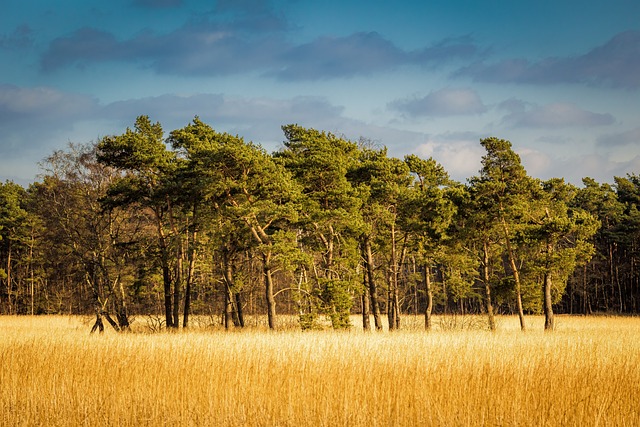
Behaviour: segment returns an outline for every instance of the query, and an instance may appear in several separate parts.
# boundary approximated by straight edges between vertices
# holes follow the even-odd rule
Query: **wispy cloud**
[[[410,53],[412,60],[417,63],[427,66],[436,66],[443,61],[447,62],[455,58],[465,59],[474,58],[478,55],[484,55],[480,50],[470,35],[466,35],[459,37],[452,37],[446,38],[422,49],[417,50]]]
[[[510,99],[500,104],[498,108],[509,111],[507,115],[503,117],[503,124],[515,128],[561,128],[581,126],[582,127],[589,127],[609,125],[613,124],[615,120],[611,114],[605,113],[596,113],[582,109],[575,104],[558,102],[541,106],[526,103],[522,101],[514,99]]]
[[[44,124],[49,125],[53,123],[66,123],[66,120],[90,116],[95,112],[98,104],[94,98],[84,95],[78,95],[64,92],[48,87],[39,87],[25,88],[12,85],[0,85],[0,124],[3,129],[21,127],[27,125],[31,127]]]
[[[113,34],[91,28],[83,28],[68,36],[55,39],[41,59],[42,70],[49,72],[73,64],[84,66],[93,63],[116,61],[132,62],[151,67],[157,72],[163,74],[194,75],[222,75],[246,71],[272,65],[274,60],[273,55],[282,49],[281,41],[268,38],[249,41],[213,23],[190,23],[167,35],[159,35],[149,31],[143,32],[128,40],[118,41]]]
[[[13,32],[6,34],[0,34],[0,48],[10,50],[27,48],[32,46],[34,42],[34,38],[33,31],[27,24],[23,24],[15,28]]]
[[[604,135],[598,138],[597,143],[601,146],[615,146],[640,145],[640,126],[632,129],[622,132]]]
[[[115,102],[103,107],[101,113],[103,118],[129,124],[138,114],[147,114],[155,120],[159,120],[167,130],[185,126],[196,114],[213,126],[220,126],[222,130],[239,135],[258,142],[267,141],[273,142],[282,140],[281,126],[288,123],[295,122],[305,126],[334,129],[336,125],[344,120],[342,116],[343,108],[332,104],[322,97],[295,97],[291,99],[253,98],[226,96],[222,94],[200,94],[188,96],[166,95]]]
[[[630,89],[640,89],[640,31],[627,31],[618,34],[602,45],[594,48],[582,55],[570,57],[550,57],[537,61],[532,61],[522,58],[507,59],[496,63],[490,64],[479,62],[457,71],[454,76],[470,77],[475,81],[497,83],[517,83],[540,84],[575,83]]]
[[[447,39],[418,51],[406,51],[376,32],[360,32],[342,37],[323,36],[302,44],[291,44],[283,31],[287,24],[267,8],[258,9],[250,13],[223,3],[216,10],[233,14],[233,19],[224,21],[208,20],[192,21],[169,33],[161,34],[147,30],[127,39],[121,40],[111,33],[94,28],[86,27],[52,41],[39,62],[43,71],[50,72],[73,65],[84,66],[96,63],[117,61],[133,63],[150,68],[161,74],[189,76],[211,76],[255,72],[284,81],[308,81],[369,75],[390,70],[403,65],[435,66],[457,58],[473,56],[477,50],[469,38]]]
[[[284,67],[274,74],[281,80],[311,80],[371,74],[378,71],[391,69],[406,61],[406,53],[384,38],[379,33],[371,32],[369,33],[357,33],[344,37],[325,37],[319,38],[309,43],[293,47],[283,55]]]
[[[429,116],[443,116],[480,114],[488,110],[479,96],[473,89],[444,89],[432,92],[424,97],[416,97],[408,99],[397,100],[389,104],[390,108],[407,114],[412,117]]]

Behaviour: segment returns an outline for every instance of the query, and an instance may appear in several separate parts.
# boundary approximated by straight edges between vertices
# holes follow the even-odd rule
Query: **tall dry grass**
[[[88,335],[89,327],[78,318],[54,317],[0,317],[0,425],[104,426],[186,425],[237,426],[325,426],[498,425],[502,426],[601,425],[629,426],[640,425],[640,318],[560,318],[557,332],[548,335],[541,332],[542,318],[529,318],[531,332],[520,333],[516,318],[500,318],[498,333],[460,328],[427,333],[418,330],[365,334],[356,329],[348,333],[287,331],[274,333],[252,330],[233,333],[205,330],[192,332],[148,334],[143,333]]]

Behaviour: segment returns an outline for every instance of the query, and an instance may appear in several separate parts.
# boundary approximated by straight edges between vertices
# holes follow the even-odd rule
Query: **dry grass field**
[[[406,330],[395,333],[363,333],[356,327],[350,332],[300,332],[292,330],[270,333],[256,327],[236,333],[207,328],[177,333],[138,333],[89,335],[90,323],[80,317],[0,317],[0,426],[157,426],[161,425],[258,426],[569,426],[640,426],[640,318],[603,317],[584,318],[558,317],[558,330],[550,334],[542,333],[542,318],[528,317],[530,331],[521,334],[516,318],[500,317],[496,333],[473,329],[474,321],[435,319],[441,329],[428,333],[419,330],[420,319],[405,318]]]

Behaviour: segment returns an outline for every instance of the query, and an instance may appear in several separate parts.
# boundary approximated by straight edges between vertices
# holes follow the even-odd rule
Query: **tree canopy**
[[[352,327],[352,314],[361,313],[364,328],[382,329],[382,315],[386,313],[390,330],[398,329],[406,313],[425,315],[425,328],[432,329],[432,313],[486,313],[488,329],[495,329],[495,313],[518,313],[524,330],[526,314],[545,313],[547,330],[554,327],[554,312],[585,313],[604,311],[638,313],[640,296],[639,250],[640,246],[640,178],[636,175],[614,178],[614,184],[598,183],[587,177],[579,188],[559,178],[542,181],[529,176],[509,141],[493,137],[479,141],[485,150],[480,171],[465,183],[454,182],[436,159],[410,154],[401,159],[390,156],[386,148],[293,124],[283,126],[283,147],[272,154],[239,136],[216,131],[197,117],[184,127],[165,134],[161,125],[142,115],[123,134],[104,137],[100,141],[56,151],[44,161],[42,179],[25,189],[9,181],[0,186],[0,310],[4,313],[96,313],[98,321],[104,316],[117,330],[127,330],[133,315],[156,316],[157,327],[188,327],[190,314],[220,315],[225,327],[244,327],[247,315],[266,315],[266,327],[277,329],[279,314],[295,315],[303,329],[329,327],[340,329]]]

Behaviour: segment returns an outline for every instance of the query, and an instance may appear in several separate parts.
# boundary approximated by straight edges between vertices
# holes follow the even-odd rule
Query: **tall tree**
[[[46,228],[45,239],[53,243],[49,258],[55,258],[59,248],[64,248],[73,265],[80,267],[73,276],[81,282],[86,281],[92,289],[98,317],[104,315],[117,330],[127,330],[129,325],[127,282],[130,271],[126,264],[137,239],[138,225],[130,213],[119,209],[105,211],[98,201],[106,195],[107,190],[118,178],[116,171],[97,162],[95,145],[72,145],[65,151],[58,151],[47,158],[45,164],[46,172],[43,182],[35,185],[31,190],[38,199],[40,207],[39,213]],[[117,323],[110,318],[108,306],[115,311]]]
[[[276,326],[276,315],[273,274],[277,269],[286,264],[284,253],[295,247],[295,233],[291,233],[288,228],[288,223],[296,220],[299,189],[281,164],[277,163],[262,148],[239,137],[223,133],[218,133],[196,118],[192,124],[180,130],[172,132],[171,139],[175,147],[185,148],[188,159],[202,186],[202,192],[212,204],[217,205],[222,219],[239,222],[244,225],[261,255],[269,327],[273,330]],[[232,283],[229,257],[236,249],[226,250],[225,282],[230,288]],[[231,304],[231,295],[227,293],[228,306]]]
[[[32,221],[30,213],[26,210],[24,204],[28,195],[24,188],[17,184],[8,181],[0,184],[0,258],[3,262],[0,266],[0,277],[5,283],[7,302],[7,313],[13,314],[18,312],[18,300],[21,295],[19,291],[21,281],[16,276],[14,269],[16,262],[26,257],[27,244],[30,234],[29,222]]]
[[[549,331],[554,329],[555,325],[554,319],[553,304],[559,300],[564,292],[567,280],[577,266],[587,263],[593,254],[593,246],[590,242],[591,237],[595,234],[599,226],[599,222],[587,212],[578,208],[570,208],[571,201],[577,192],[576,188],[560,179],[552,179],[542,183],[544,197],[541,201],[544,211],[544,215],[540,221],[529,229],[529,233],[533,233],[534,240],[539,243],[541,256],[538,260],[538,269],[542,272],[543,292],[543,309],[545,317],[545,330]]]
[[[388,157],[386,148],[377,149],[361,147],[358,161],[347,173],[348,179],[357,190],[362,200],[360,211],[362,218],[360,241],[363,256],[370,301],[374,316],[374,323],[377,330],[381,330],[379,291],[375,272],[376,268],[373,253],[373,246],[378,252],[387,252],[387,277],[388,287],[387,310],[390,330],[398,329],[400,322],[399,282],[400,271],[406,252],[407,233],[399,228],[400,217],[404,214],[402,204],[411,179],[407,165],[398,159]],[[398,241],[406,243],[400,246]]]
[[[480,266],[480,274],[479,279],[484,289],[484,299],[488,322],[488,328],[492,331],[496,331],[496,325],[494,313],[494,302],[493,289],[500,279],[496,272],[501,253],[500,248],[503,232],[496,222],[492,215],[492,201],[484,198],[477,192],[483,189],[470,184],[467,188],[468,197],[461,198],[458,213],[456,234],[465,237],[468,250],[476,255]]]
[[[334,328],[350,328],[349,314],[352,304],[353,291],[358,288],[359,275],[355,273],[358,262],[357,238],[361,224],[359,210],[361,202],[357,192],[347,178],[347,173],[353,166],[358,156],[358,145],[332,134],[288,124],[283,129],[286,139],[283,149],[275,154],[301,187],[303,195],[300,225],[305,245],[315,253],[313,275],[317,292],[322,302],[322,308],[329,317]]]
[[[404,207],[405,213],[404,227],[415,235],[418,253],[418,257],[421,261],[422,265],[424,289],[427,300],[424,313],[426,330],[430,330],[432,326],[433,296],[433,286],[432,281],[433,267],[438,257],[438,249],[444,244],[448,237],[448,229],[451,224],[456,208],[451,198],[447,196],[448,188],[453,184],[443,167],[432,158],[423,159],[415,155],[409,155],[405,157],[405,162],[413,175],[414,179]]]
[[[161,124],[151,122],[148,116],[138,116],[133,129],[128,128],[123,135],[105,137],[98,144],[98,160],[103,164],[121,171],[124,175],[110,186],[108,194],[104,201],[106,207],[115,207],[138,206],[143,209],[150,209],[155,220],[159,252],[159,258],[162,271],[165,303],[165,320],[167,327],[179,327],[172,299],[180,293],[172,290],[172,282],[177,290],[181,284],[172,272],[172,266],[180,256],[172,256],[173,250],[181,250],[176,245],[175,236],[173,195],[170,191],[174,187],[170,185],[172,176],[177,168],[175,154],[168,150],[164,142],[164,133]]]
[[[620,303],[616,290],[616,259],[615,254],[619,241],[623,238],[620,234],[620,222],[624,215],[624,204],[620,202],[613,186],[607,183],[600,184],[591,178],[583,178],[583,188],[579,189],[575,197],[571,202],[571,206],[584,209],[598,219],[601,225],[593,239],[596,249],[596,254],[584,269],[582,276],[582,304],[584,314],[589,313],[593,310],[603,310],[608,311],[614,308],[616,300]]]
[[[476,196],[482,198],[487,204],[488,213],[493,223],[498,225],[501,229],[507,257],[514,283],[517,310],[522,331],[526,329],[522,299],[522,284],[514,244],[514,239],[518,226],[524,222],[529,210],[529,202],[534,184],[531,178],[527,174],[520,161],[520,157],[512,150],[510,141],[491,137],[480,140],[487,153],[482,157],[482,168],[480,172],[480,176],[471,178],[470,183]]]

